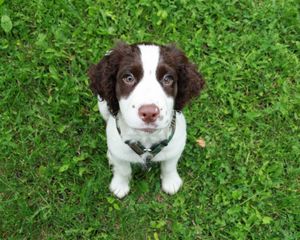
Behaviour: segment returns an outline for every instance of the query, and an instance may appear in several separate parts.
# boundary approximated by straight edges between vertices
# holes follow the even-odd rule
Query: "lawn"
[[[160,1],[72,0],[48,1],[0,0],[0,239],[242,239],[292,240],[300,238],[300,15],[300,5],[298,0],[235,1],[165,0]],[[206,80],[206,86],[200,97],[191,102],[184,110],[188,125],[188,141],[179,166],[179,172],[185,183],[178,194],[170,197],[161,191],[158,166],[153,168],[146,176],[140,176],[136,167],[130,194],[123,200],[116,199],[109,191],[108,186],[112,175],[106,157],[105,125],[98,112],[95,98],[89,89],[87,70],[90,65],[97,62],[114,44],[117,39],[131,43],[144,41],[162,44],[174,42],[196,63]],[[197,143],[197,139],[204,139],[206,146],[201,148]]]

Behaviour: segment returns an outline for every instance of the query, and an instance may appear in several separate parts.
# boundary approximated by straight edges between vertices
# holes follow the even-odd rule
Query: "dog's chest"
[[[123,128],[122,131],[126,132],[121,136],[117,130],[115,118],[110,117],[107,123],[106,133],[107,135],[107,143],[109,151],[116,159],[123,160],[138,163],[144,163],[145,158],[149,155],[147,153],[139,155],[130,148],[125,142],[127,140],[138,141],[143,144],[144,148],[150,148],[154,144],[159,143],[169,137],[169,132],[163,131],[154,136],[154,135],[147,133],[137,134],[129,129],[127,133]],[[176,125],[176,129],[172,138],[168,145],[161,150],[152,160],[155,161],[160,161],[168,159],[174,157],[179,152],[183,150],[185,144],[186,136],[186,125],[184,117],[182,114],[177,114]]]

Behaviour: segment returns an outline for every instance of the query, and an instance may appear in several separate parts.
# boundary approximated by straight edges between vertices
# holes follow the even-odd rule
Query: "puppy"
[[[126,196],[130,189],[129,184],[131,176],[131,163],[139,163],[147,169],[152,162],[160,162],[162,187],[163,191],[169,194],[175,194],[182,185],[182,180],[177,171],[177,163],[184,149],[186,141],[186,122],[181,110],[190,99],[198,95],[204,84],[204,80],[197,70],[195,65],[190,62],[181,50],[172,45],[165,46],[153,44],[135,44],[131,45],[120,43],[101,59],[99,63],[90,67],[88,74],[90,79],[90,87],[97,97],[100,113],[107,123],[106,127],[107,143],[108,148],[107,155],[109,162],[113,167],[113,177],[110,184],[110,191],[119,198]]]

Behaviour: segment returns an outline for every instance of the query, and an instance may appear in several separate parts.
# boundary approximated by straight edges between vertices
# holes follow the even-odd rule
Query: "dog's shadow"
[[[140,164],[131,164],[132,170],[132,179],[135,180],[146,180],[144,179],[152,180],[158,176],[159,176],[160,172],[160,164],[158,163],[151,163],[151,165],[146,167]]]

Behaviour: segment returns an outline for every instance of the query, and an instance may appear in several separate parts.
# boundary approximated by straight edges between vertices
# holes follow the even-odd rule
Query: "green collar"
[[[148,169],[151,161],[164,147],[166,147],[171,140],[175,132],[176,126],[176,111],[174,111],[171,123],[170,125],[171,131],[170,137],[158,143],[153,145],[149,148],[144,147],[142,143],[138,141],[132,141],[128,140],[124,142],[138,155],[141,156],[146,153],[148,153],[145,163],[146,168]],[[121,131],[118,124],[118,119],[116,116],[116,125],[118,132],[121,137]]]

